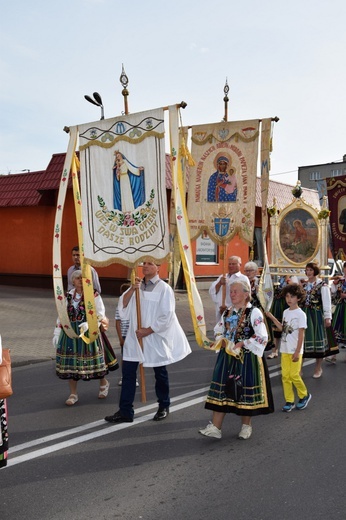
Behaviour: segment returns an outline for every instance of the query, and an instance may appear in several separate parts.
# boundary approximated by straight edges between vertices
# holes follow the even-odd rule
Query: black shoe
[[[166,418],[168,418],[167,417],[169,413],[169,408],[159,408],[154,417],[153,418],[154,421],[160,421]]]
[[[133,418],[131,418],[125,417],[121,415],[120,410],[113,415],[105,417],[105,421],[112,423],[116,423],[117,424],[126,422],[130,423],[133,422]]]

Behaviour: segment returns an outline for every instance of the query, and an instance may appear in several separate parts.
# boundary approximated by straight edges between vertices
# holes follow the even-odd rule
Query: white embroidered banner
[[[268,260],[266,243],[268,226],[268,200],[269,184],[270,162],[270,155],[272,143],[272,122],[271,118],[267,118],[262,121],[261,136],[261,192],[262,206],[261,210],[262,220],[262,235],[264,255],[264,264],[259,284],[258,296],[261,304],[264,310],[267,311],[271,310],[274,294],[274,288]]]
[[[158,109],[85,124],[78,127],[79,136],[81,192],[83,215],[84,257],[94,265],[104,266],[115,262],[133,267],[145,259],[151,259],[158,262],[167,261],[169,254],[169,231],[165,181],[164,109]]]
[[[192,155],[196,165],[190,168],[188,207],[188,211],[191,239],[196,239],[205,229],[214,241],[220,244],[226,244],[236,233],[251,246],[253,242],[258,148],[259,126],[259,120],[224,122],[215,124],[196,126],[192,128]]]

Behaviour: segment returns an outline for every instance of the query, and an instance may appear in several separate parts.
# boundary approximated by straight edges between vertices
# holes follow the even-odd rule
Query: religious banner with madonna
[[[144,258],[162,262],[167,261],[169,254],[169,231],[165,179],[164,112],[162,108],[82,125],[78,126],[81,169],[81,194],[83,202],[83,219],[84,253],[85,259],[96,266],[104,266],[116,262],[132,267],[141,262]]]
[[[191,152],[195,165],[190,168],[188,210],[191,239],[196,239],[204,230],[217,244],[227,244],[236,233],[248,244],[252,246],[254,227],[257,165],[259,133],[259,120],[226,122],[192,127],[192,143]]]

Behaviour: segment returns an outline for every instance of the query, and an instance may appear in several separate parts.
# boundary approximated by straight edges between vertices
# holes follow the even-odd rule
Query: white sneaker
[[[221,439],[222,435],[221,430],[216,427],[212,422],[209,422],[207,426],[206,427],[199,430],[199,433],[205,436]]]
[[[136,387],[139,387],[139,383],[137,378],[136,381]]]
[[[240,433],[238,434],[238,438],[244,440],[246,440],[250,438],[252,433],[252,426],[243,424]]]

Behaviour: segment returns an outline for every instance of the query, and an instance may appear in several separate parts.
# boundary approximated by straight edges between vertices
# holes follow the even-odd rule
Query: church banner
[[[217,244],[227,244],[236,233],[251,246],[253,242],[255,207],[257,163],[258,156],[259,120],[225,122],[207,125],[192,126],[192,147],[191,151],[195,164],[190,170],[188,197],[188,211],[191,239],[196,239],[204,230]]]
[[[133,267],[145,259],[151,259],[158,262],[167,261],[169,256],[169,231],[165,179],[164,113],[162,108],[81,125],[78,127],[79,137],[81,191],[83,218],[84,255],[86,260],[96,266],[104,266],[113,263],[119,263]]]
[[[328,200],[328,204],[330,212],[329,219],[331,232],[333,252],[334,258],[339,258],[344,259],[346,256],[346,176],[340,176],[326,179]]]
[[[261,210],[262,218],[262,234],[264,257],[264,263],[259,284],[258,296],[261,304],[264,310],[268,311],[271,309],[273,300],[274,290],[269,264],[266,245],[268,226],[268,200],[269,184],[270,162],[270,158],[272,135],[272,122],[271,118],[267,118],[262,121],[261,134],[261,200],[262,206]]]

